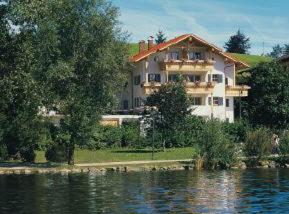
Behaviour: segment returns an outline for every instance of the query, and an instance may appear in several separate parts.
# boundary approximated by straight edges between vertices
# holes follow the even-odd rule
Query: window
[[[212,82],[222,83],[223,81],[223,76],[220,74],[213,74],[211,79],[211,77],[210,73],[208,76],[208,80],[209,82],[214,81]]]
[[[126,110],[128,109],[128,100],[124,100],[123,103],[123,109]]]
[[[228,78],[226,76],[225,81],[225,85],[228,85]]]
[[[177,81],[179,75],[177,74],[169,74],[168,79],[168,81],[175,82]]]
[[[169,59],[172,60],[179,60],[180,59],[179,52],[170,52],[169,55]]]
[[[230,107],[230,100],[228,99],[226,99],[226,107]]]
[[[161,82],[161,79],[160,74],[148,74],[148,81],[151,82]]]
[[[138,76],[134,76],[134,85],[140,85],[141,77],[139,74]]]
[[[190,52],[189,55],[189,59],[192,60],[200,60],[204,59],[203,54],[204,53],[198,52]]]
[[[134,100],[134,105],[135,107],[139,107],[143,106],[143,101],[141,97],[135,97]]]
[[[186,81],[190,82],[194,82],[201,81],[201,76],[199,75],[184,75],[184,77],[186,80]]]
[[[202,105],[202,101],[201,97],[193,97],[192,100],[192,105],[197,106]]]
[[[221,97],[213,97],[213,105],[216,106],[223,106],[223,98]],[[211,97],[208,98],[209,105],[211,105]]]

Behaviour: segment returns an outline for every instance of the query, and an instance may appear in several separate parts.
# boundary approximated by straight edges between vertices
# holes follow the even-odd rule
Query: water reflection
[[[281,213],[289,210],[289,170],[273,170],[267,169],[265,170],[225,171],[205,172],[181,171],[143,173],[109,174],[102,176],[93,174],[89,175],[18,175],[0,176],[0,213],[38,213],[42,214],[51,213],[161,213],[197,213],[201,212],[216,213],[257,212],[261,211],[270,213],[275,212]]]

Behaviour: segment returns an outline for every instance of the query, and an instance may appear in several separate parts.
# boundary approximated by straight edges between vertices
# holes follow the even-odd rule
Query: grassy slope
[[[258,63],[263,62],[269,62],[273,60],[271,57],[265,56],[253,55],[241,54],[231,53],[231,54],[234,58],[238,59],[243,62],[246,63],[252,67],[256,66]]]
[[[90,150],[83,150],[77,149],[75,152],[75,163],[92,163],[111,162],[130,161],[151,160],[151,151],[146,150],[112,149],[92,151]],[[165,152],[159,151],[155,153],[155,160],[171,160],[188,159],[192,158],[194,152],[194,148],[190,147],[185,148],[179,148],[167,149]],[[41,152],[37,152],[36,163],[43,163],[47,161],[44,156],[44,152],[40,151]]]
[[[243,62],[251,66],[252,67],[256,66],[257,64],[261,62],[265,62],[272,61],[272,58],[267,56],[252,55],[244,54],[240,54],[230,53],[234,58],[238,59]],[[131,43],[130,46],[130,56],[132,56],[138,53],[138,44],[136,43]]]

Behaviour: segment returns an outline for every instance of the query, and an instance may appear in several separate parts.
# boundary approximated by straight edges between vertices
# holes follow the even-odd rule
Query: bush
[[[266,156],[270,155],[272,151],[272,145],[271,140],[272,134],[270,130],[266,128],[262,127],[260,128],[255,129],[257,130],[247,132],[244,147],[244,154],[248,157],[253,157],[258,160],[262,159]]]
[[[198,152],[198,156],[203,162],[205,168],[209,169],[222,168],[220,169],[229,168],[236,162],[236,152],[235,145],[232,141],[230,136],[226,133],[224,131],[222,127],[222,122],[216,121],[209,121],[204,124],[203,129],[199,133],[197,137]]]
[[[250,126],[248,122],[244,120],[238,120],[233,123],[231,123],[225,122],[223,128],[224,126],[224,131],[231,136],[232,136],[232,138],[235,143],[241,143],[245,142],[246,137],[246,133],[250,130]]]
[[[63,162],[67,162],[67,157],[66,146],[64,144],[58,143],[54,143],[49,146],[45,154],[46,160],[52,162],[59,162],[59,163]]]
[[[6,145],[0,145],[0,161],[3,161],[7,159],[8,157],[8,153]]]
[[[280,155],[283,156],[288,156],[289,154],[289,132],[287,132],[281,137],[280,142],[279,148],[280,152]]]
[[[140,130],[140,126],[139,122],[129,122],[125,123],[121,126],[121,146],[124,147],[142,147],[142,146],[144,143],[144,139],[141,135]]]
[[[25,148],[21,148],[20,151],[20,156],[22,161],[25,162],[33,163],[35,161],[36,155],[33,148],[29,148],[23,147]]]

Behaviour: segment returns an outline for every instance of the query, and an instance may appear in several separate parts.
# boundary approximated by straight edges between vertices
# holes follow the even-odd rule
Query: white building
[[[158,45],[154,45],[152,39],[148,40],[148,45],[143,40],[139,44],[139,53],[134,56],[130,59],[134,66],[129,80],[124,93],[122,95],[122,110],[127,110],[129,109],[138,110],[142,108],[145,100],[150,94],[157,90],[161,85],[174,80],[176,76],[180,74],[184,76],[187,81],[186,85],[188,94],[193,98],[192,104],[194,109],[193,114],[208,117],[218,118],[224,121],[226,120],[230,122],[234,122],[234,99],[237,97],[243,97],[248,95],[249,86],[237,86],[235,78],[237,69],[249,68],[248,65],[235,59],[217,47],[192,34],[187,34]]]

